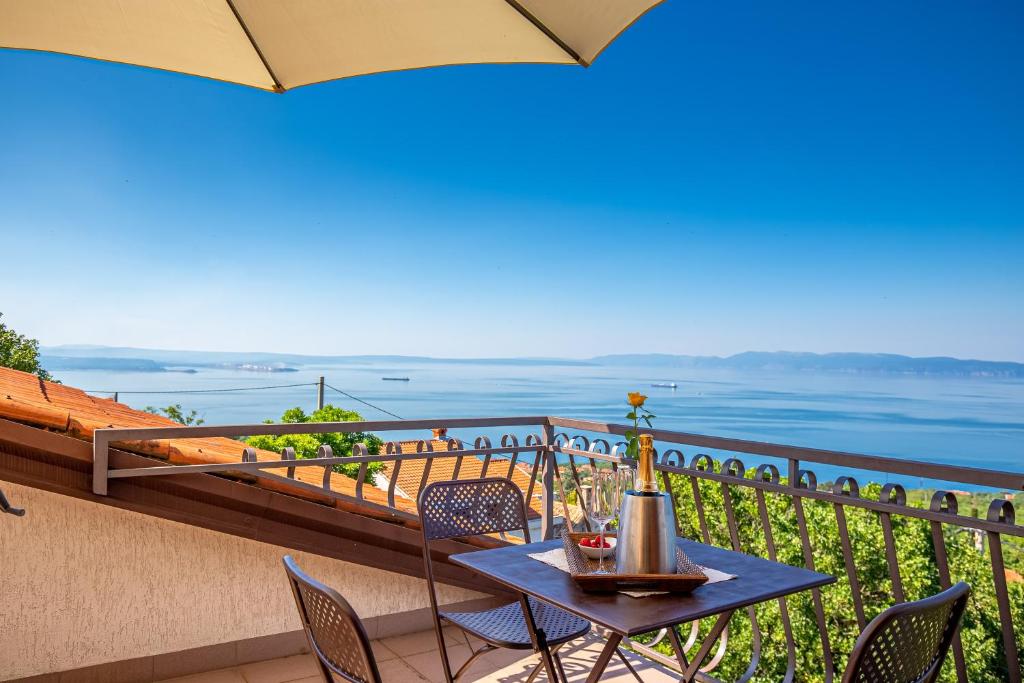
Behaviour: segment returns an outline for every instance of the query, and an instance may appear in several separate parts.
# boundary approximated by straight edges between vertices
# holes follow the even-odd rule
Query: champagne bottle
[[[648,434],[642,434],[638,436],[639,446],[639,455],[638,453],[636,492],[643,494],[659,494],[659,488],[655,474],[654,459],[653,437]]]

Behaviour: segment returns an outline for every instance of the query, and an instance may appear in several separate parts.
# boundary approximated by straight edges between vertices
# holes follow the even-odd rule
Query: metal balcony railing
[[[795,605],[797,597],[779,599],[767,619],[775,630],[764,631],[765,611],[749,608],[742,643],[749,651],[737,681],[756,677],[768,658],[783,681],[803,680],[794,633],[796,620],[812,621],[817,634],[813,659],[821,670],[812,678],[833,681],[849,649],[834,647],[862,630],[870,616],[893,603],[913,598],[905,581],[907,557],[899,550],[902,533],[928,528],[930,543],[928,557],[913,557],[914,571],[932,573],[942,589],[957,581],[957,559],[949,557],[949,542],[956,534],[969,534],[979,554],[987,550],[986,586],[975,585],[975,595],[993,595],[997,613],[968,615],[980,623],[995,625],[1002,663],[991,679],[1021,683],[1019,618],[1023,606],[1012,602],[1003,553],[1004,543],[1021,543],[1024,527],[1015,524],[1014,504],[998,495],[1000,491],[1024,492],[1024,473],[963,467],[660,430],[648,430],[661,448],[657,466],[664,488],[676,500],[678,532],[712,544],[820,569],[823,560],[842,561],[843,580],[834,587],[814,590],[805,604]],[[480,459],[483,476],[501,475],[529,482],[524,491],[527,501],[540,500],[542,537],[552,538],[556,524],[590,526],[578,504],[592,468],[632,464],[623,457],[627,426],[557,417],[515,417],[332,423],[274,424],[96,430],[94,437],[94,492],[106,496],[110,479],[197,473],[244,473],[255,478],[285,481],[298,488],[368,506],[403,520],[415,516],[396,506],[396,480],[403,462],[422,460],[421,488],[430,480],[431,464],[454,457],[456,479],[466,458]],[[255,461],[255,452],[239,443],[239,462],[109,469],[109,449],[121,442],[190,438],[293,434],[414,432],[438,428],[492,432],[471,441],[451,437],[440,450],[429,440],[388,442],[380,455],[357,446],[351,456],[337,457],[324,445],[316,458],[299,459],[287,448],[279,461]],[[864,590],[862,574],[870,568],[858,565],[858,541],[882,550],[888,586],[884,595]],[[685,641],[676,630],[665,630],[631,646],[670,667],[676,663],[657,649],[662,639],[671,638],[686,652],[699,640],[700,624],[693,624]],[[885,482],[892,478],[941,481],[925,507],[909,505],[906,488],[898,483],[862,487],[869,480]],[[391,476],[384,487],[387,505],[367,500],[369,463],[393,462]],[[957,489],[989,490],[991,499],[984,517],[961,513]],[[352,495],[331,488],[334,464],[361,464]],[[959,636],[953,646],[952,676],[960,683],[968,683],[968,655]],[[843,615],[829,614],[822,590],[848,590]],[[723,635],[716,653],[702,671],[706,673],[721,667],[729,652],[730,635]],[[323,468],[321,487],[294,479],[295,467]],[[870,540],[851,535],[851,518],[869,516]],[[843,472],[821,485],[813,467]],[[749,470],[739,457],[753,456],[757,464]],[[845,629],[846,636],[834,637],[835,628]],[[285,475],[266,472],[287,468]],[[776,645],[785,653],[768,653]]]

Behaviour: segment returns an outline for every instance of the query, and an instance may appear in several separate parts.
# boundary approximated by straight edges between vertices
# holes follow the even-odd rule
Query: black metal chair
[[[937,680],[944,661],[962,619],[971,587],[961,582],[938,594],[919,601],[898,604],[886,610],[870,622],[857,640],[841,683],[933,683]]]
[[[590,629],[590,623],[560,608],[532,598],[479,612],[439,612],[435,590],[429,542],[476,535],[522,531],[525,542],[531,541],[522,492],[515,484],[504,478],[488,478],[475,480],[434,482],[422,490],[418,503],[423,539],[424,567],[440,653],[446,680],[452,683],[460,677],[475,659],[486,652],[499,648],[541,651],[542,658],[526,681],[531,682],[545,666],[553,660],[562,679],[566,678],[556,650],[565,643],[586,635]],[[477,638],[484,643],[453,676],[442,629],[446,622]],[[543,639],[536,648],[527,625],[527,617],[534,622],[534,632],[542,635]]]
[[[359,618],[346,600],[336,591],[310,577],[300,570],[291,556],[284,556],[283,561],[307,639],[317,658],[325,683],[334,683],[339,679],[352,683],[381,683],[381,679],[367,634]]]

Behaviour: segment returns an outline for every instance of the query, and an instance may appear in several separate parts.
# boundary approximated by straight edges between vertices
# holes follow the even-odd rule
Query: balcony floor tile
[[[443,675],[434,632],[430,630],[372,642],[384,683],[443,683]],[[167,680],[162,683],[318,683],[320,680],[313,655],[301,655],[255,663]],[[524,681],[539,660],[537,655],[529,652],[500,649],[483,655],[472,664],[463,680],[485,683],[509,683]],[[585,638],[565,646],[559,652],[568,676],[573,683],[584,682],[604,644],[604,640],[594,632]],[[640,674],[645,683],[664,683],[677,680],[668,670],[634,654],[629,654],[630,661]],[[460,634],[446,632],[446,639],[452,643],[449,649],[453,666],[457,668],[469,657],[470,651]],[[636,681],[616,656],[602,678],[602,683],[628,683]]]

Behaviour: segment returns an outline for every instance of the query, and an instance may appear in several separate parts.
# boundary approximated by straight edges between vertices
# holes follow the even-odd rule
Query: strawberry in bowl
[[[616,540],[615,538],[606,536],[603,540],[603,546],[600,534],[593,536],[585,536],[580,539],[578,545],[585,556],[591,559],[601,559],[602,555],[606,559],[613,556]]]

